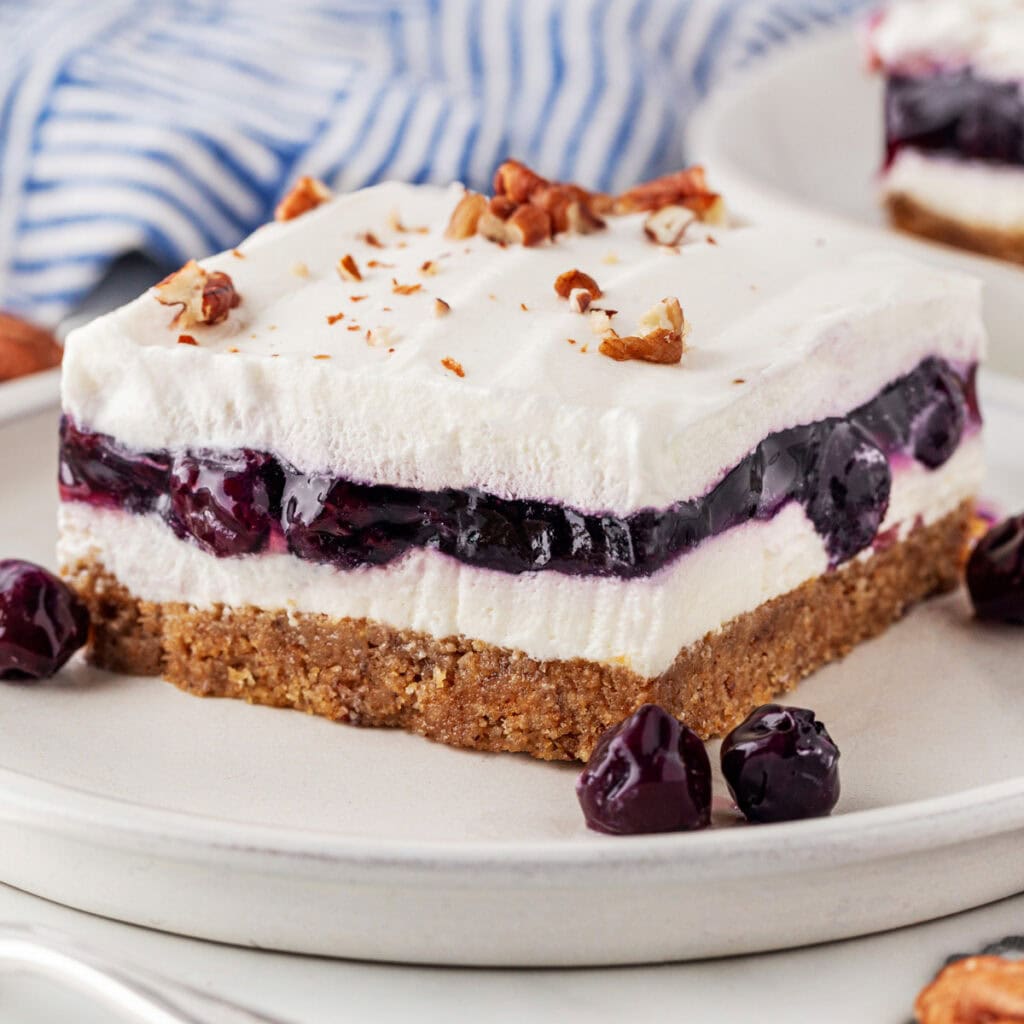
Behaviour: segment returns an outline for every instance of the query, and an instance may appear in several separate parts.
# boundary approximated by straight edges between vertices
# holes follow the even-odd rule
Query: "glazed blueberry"
[[[1024,514],[1008,519],[992,528],[975,547],[967,565],[967,584],[977,616],[981,619],[1006,622],[1024,625]]]
[[[923,406],[911,423],[911,437],[912,453],[916,459],[929,468],[937,468],[945,463],[957,449],[962,438],[967,418],[967,403],[962,385],[944,365],[932,360],[925,371],[928,379],[925,384]]]
[[[108,436],[82,431],[66,417],[61,421],[61,441],[59,477],[62,498],[87,501],[93,504],[127,509],[134,512],[150,511],[167,488],[170,458],[165,455],[132,451]]]
[[[839,751],[823,725],[810,710],[767,704],[756,709],[722,741],[721,770],[737,805],[748,820],[755,823],[779,822],[828,815],[837,803],[840,792],[838,769]]]
[[[89,619],[85,606],[60,579],[37,565],[19,560],[0,560],[0,679],[15,680],[40,679],[54,675],[87,640]]]
[[[892,479],[890,467],[885,455],[860,427],[851,422],[835,421],[824,437],[818,454],[817,487],[807,506],[808,516],[825,540],[833,564],[842,563],[866,548],[874,540],[888,507]]]
[[[184,453],[175,458],[170,470],[167,518],[178,533],[189,537],[205,550],[221,558],[254,553],[265,548],[272,529],[278,519],[282,484],[280,469],[271,457],[252,451],[245,450],[215,454]]]
[[[576,785],[576,792],[588,826],[594,830],[615,834],[632,834],[695,830],[705,828],[710,822],[711,794],[710,762],[703,744],[697,735],[657,705],[647,704],[602,735]]]

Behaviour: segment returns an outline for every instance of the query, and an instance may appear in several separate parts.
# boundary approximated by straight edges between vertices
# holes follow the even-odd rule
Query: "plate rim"
[[[493,884],[496,877],[527,872],[524,878],[542,880],[546,869],[573,867],[581,885],[639,866],[664,872],[684,870],[695,877],[715,878],[762,875],[866,862],[925,849],[955,845],[1024,828],[1024,775],[935,797],[805,821],[776,824],[768,828],[742,825],[689,833],[608,838],[514,839],[463,841],[382,839],[240,821],[156,807],[38,778],[12,768],[0,768],[0,819],[82,840],[142,851],[159,849],[160,855],[184,860],[245,857],[260,862],[285,860],[313,871],[325,867],[413,869],[464,880],[466,885]],[[983,368],[981,379],[983,406],[999,405],[1024,414],[1024,380]]]

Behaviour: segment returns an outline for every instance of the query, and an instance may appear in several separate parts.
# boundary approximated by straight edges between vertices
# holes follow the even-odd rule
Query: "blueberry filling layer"
[[[1015,165],[1024,165],[1024,91],[1018,83],[979,79],[968,70],[925,77],[889,76],[886,86],[885,115],[888,162],[904,147],[952,155],[968,159]]]
[[[591,514],[555,503],[503,498],[474,489],[426,491],[301,472],[266,453],[251,451],[134,452],[110,437],[84,430],[66,417],[61,426],[60,482],[62,499],[161,515],[173,530],[215,556],[226,557],[287,550],[300,558],[345,569],[388,563],[414,548],[436,549],[467,564],[512,573],[551,570],[568,574],[631,578],[650,575],[709,538],[752,520],[770,520],[788,503],[799,502],[824,542],[833,566],[847,560],[872,544],[887,511],[891,486],[890,457],[903,455],[936,469],[957,449],[967,423],[978,419],[973,370],[963,379],[947,363],[931,357],[851,414],[770,434],[704,497],[623,516]]]

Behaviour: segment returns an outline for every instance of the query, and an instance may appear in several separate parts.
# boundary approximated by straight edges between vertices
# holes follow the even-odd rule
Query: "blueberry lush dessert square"
[[[491,197],[453,188],[386,184],[337,198],[307,178],[280,205],[278,217],[235,250],[183,268],[131,304],[71,334],[65,359],[60,480],[61,565],[93,614],[91,659],[111,669],[159,674],[191,693],[297,708],[354,724],[402,727],[453,745],[555,758],[586,758],[603,730],[647,702],[661,704],[705,737],[721,732],[810,672],[884,629],[916,601],[955,585],[983,463],[974,375],[985,345],[976,282],[784,222],[732,227],[698,167],[610,196],[547,181],[512,161],[499,168]]]
[[[1024,3],[1019,0],[904,0],[877,17],[870,31],[872,59],[885,76],[886,161],[881,178],[883,199],[892,224],[915,234],[1009,260],[1024,262]]]

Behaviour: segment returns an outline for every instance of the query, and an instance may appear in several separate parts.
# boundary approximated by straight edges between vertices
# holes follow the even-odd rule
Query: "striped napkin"
[[[680,166],[683,128],[696,103],[727,73],[812,28],[853,16],[866,0],[340,0],[181,0],[160,4],[146,0],[0,0],[0,306],[52,324],[81,302],[117,257],[137,250],[170,269],[189,258],[232,246],[271,215],[275,203],[296,176],[310,173],[345,191],[388,178],[486,187],[494,168],[507,155],[516,155],[546,175],[609,191]]]

